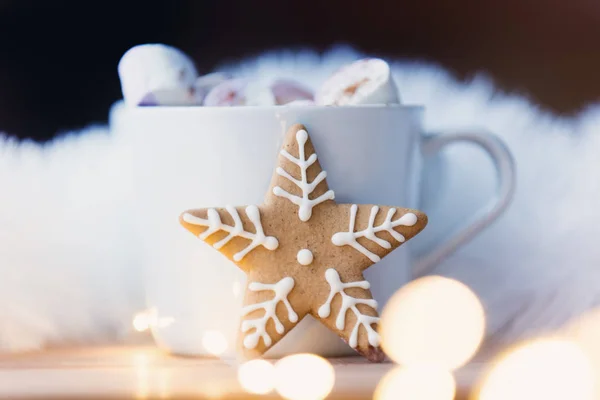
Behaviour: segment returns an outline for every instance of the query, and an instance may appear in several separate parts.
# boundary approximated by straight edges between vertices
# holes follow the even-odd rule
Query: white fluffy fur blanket
[[[600,219],[600,110],[593,108],[572,120],[559,119],[539,110],[523,98],[498,94],[489,80],[481,76],[468,83],[455,82],[447,73],[434,66],[396,63],[392,66],[404,102],[427,105],[426,128],[435,131],[468,127],[484,128],[504,138],[517,159],[518,187],[513,205],[497,223],[437,268],[436,273],[458,278],[475,290],[487,308],[489,343],[503,343],[556,327],[600,302]],[[37,348],[53,343],[113,341],[122,340],[130,330],[132,315],[145,307],[137,245],[130,240],[132,227],[127,218],[131,198],[108,127],[94,127],[65,136],[46,145],[0,140],[0,349],[8,352]],[[434,214],[423,246],[440,238],[451,226],[483,202],[494,186],[490,161],[466,145],[448,150],[453,162],[447,173],[448,194],[441,200],[448,206]],[[313,54],[274,53],[227,68],[238,73],[305,77],[307,82],[316,86],[336,67],[360,56],[343,48],[320,58]]]

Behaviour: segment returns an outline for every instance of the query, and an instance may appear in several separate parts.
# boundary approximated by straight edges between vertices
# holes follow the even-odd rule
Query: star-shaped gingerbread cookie
[[[325,172],[321,167],[306,128],[297,124],[290,128],[285,138],[271,185],[263,204],[240,207],[207,208],[186,211],[179,218],[183,226],[226,256],[247,274],[247,284],[242,312],[239,347],[245,359],[260,356],[280,340],[304,317],[309,314],[335,332],[353,348],[371,361],[382,361],[384,357],[376,327],[379,320],[376,302],[371,295],[369,282],[363,278],[363,271],[422,230],[428,221],[426,215],[418,211],[397,207],[370,205],[336,204],[334,192],[327,185]]]

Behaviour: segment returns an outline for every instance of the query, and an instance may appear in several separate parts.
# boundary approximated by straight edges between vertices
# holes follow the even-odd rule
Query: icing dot
[[[297,259],[298,263],[305,266],[311,264],[313,260],[313,253],[309,250],[307,249],[303,249],[299,251],[297,255]]]
[[[302,146],[306,143],[308,136],[307,131],[303,129],[296,132],[296,139]]]

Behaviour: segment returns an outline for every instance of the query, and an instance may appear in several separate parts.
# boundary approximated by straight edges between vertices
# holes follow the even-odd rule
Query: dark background
[[[240,0],[102,1],[80,0],[0,0],[0,131],[44,141],[58,132],[106,120],[108,108],[120,95],[116,66],[122,54],[133,45],[151,42],[162,42],[181,48],[194,58],[201,72],[208,72],[219,62],[256,54],[266,49],[308,47],[324,50],[337,43],[349,43],[366,52],[388,57],[431,61],[447,68],[459,79],[467,79],[479,70],[489,73],[504,91],[522,93],[541,106],[562,114],[572,114],[600,97],[600,2],[596,0],[409,0]]]

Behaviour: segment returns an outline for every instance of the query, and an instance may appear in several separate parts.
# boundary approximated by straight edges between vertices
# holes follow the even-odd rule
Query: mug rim
[[[165,112],[171,111],[182,112],[194,111],[195,112],[210,112],[232,113],[243,112],[251,110],[256,111],[282,111],[293,110],[318,111],[327,110],[333,112],[343,112],[349,110],[355,111],[370,110],[398,110],[418,112],[423,112],[426,106],[419,104],[389,104],[391,105],[379,104],[351,105],[338,106],[324,105],[279,105],[257,106],[200,106],[192,105],[156,106],[129,106],[121,99],[113,104],[112,108],[124,108],[131,112],[148,113],[152,111]]]

